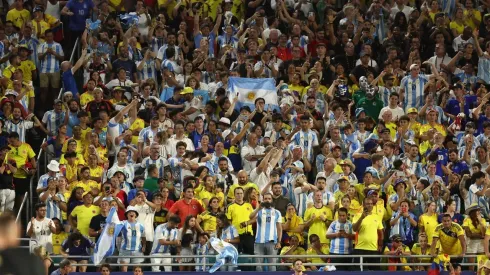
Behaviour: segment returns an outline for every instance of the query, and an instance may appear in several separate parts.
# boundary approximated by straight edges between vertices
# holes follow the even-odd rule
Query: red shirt
[[[283,61],[287,61],[292,59],[292,57],[291,50],[289,48],[285,47],[283,48],[278,46],[277,49],[277,57]]]
[[[189,204],[183,199],[176,201],[175,204],[170,208],[169,212],[177,215],[180,217],[181,221],[179,225],[180,229],[183,225],[187,216],[191,215],[195,217],[199,214],[205,211],[204,210],[204,209],[200,203],[200,202],[195,199],[192,199]]]

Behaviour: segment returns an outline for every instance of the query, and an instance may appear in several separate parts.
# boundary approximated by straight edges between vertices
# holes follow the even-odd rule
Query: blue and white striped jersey
[[[134,251],[141,251],[142,246],[141,239],[143,237],[145,237],[145,228],[141,223],[137,222],[131,223],[126,220],[122,222],[123,226],[121,233],[122,237],[121,250]]]
[[[5,123],[5,129],[7,133],[17,132],[19,135],[19,139],[21,142],[25,142],[26,138],[26,130],[30,129],[34,127],[34,123],[32,121],[20,120],[19,122],[15,123],[11,120],[7,120]]]
[[[167,227],[167,223],[165,223],[157,226],[154,232],[154,240],[153,245],[151,250],[151,254],[160,253],[170,253],[170,245],[163,245],[159,243],[159,240],[172,241],[174,241],[178,239],[178,229],[176,228],[170,229]]]
[[[278,238],[277,233],[277,222],[281,227],[281,213],[277,210],[273,208],[263,208],[257,212],[257,226],[255,243],[265,243],[272,242],[277,243]]]
[[[55,56],[51,54],[47,54],[40,62],[40,73],[59,73],[60,71],[60,62]],[[50,48],[54,51],[59,55],[64,56],[64,53],[62,48],[60,44],[56,42],[50,43],[45,42],[40,45],[39,46],[37,50],[38,54],[39,55],[43,54],[47,52],[48,48]]]
[[[414,78],[410,75],[404,77],[401,81],[400,88],[403,88],[405,93],[404,109],[415,108],[419,109],[424,105],[424,101],[423,97],[424,93],[424,85],[428,82],[428,78],[423,74],[419,74],[418,77]]]
[[[46,124],[46,128],[52,136],[56,135],[59,127],[63,124],[65,117],[65,112],[61,112],[57,113],[56,111],[52,110],[50,110],[45,113],[42,119],[42,123]]]
[[[314,153],[312,148],[319,145],[318,137],[316,133],[311,130],[306,131],[308,132],[299,131],[292,137],[291,141],[293,145],[297,145],[301,147],[304,153],[305,152],[306,152],[309,162],[313,162]]]
[[[164,168],[167,166],[169,166],[169,162],[164,158],[160,156],[160,157],[154,160],[149,156],[145,158],[144,158],[141,163],[141,168],[145,168],[146,169],[145,174],[145,178],[149,177],[148,176],[148,172],[147,167],[148,169],[149,165],[154,164],[157,166],[159,173],[159,178],[164,177],[165,173],[164,172]]]
[[[353,247],[353,240],[343,237],[335,238],[330,240],[330,253],[335,254],[351,254]],[[353,230],[352,225],[350,221],[346,221],[346,223],[342,223],[337,220],[332,222],[329,227],[326,233],[327,234],[337,233],[341,231],[345,231],[345,233],[349,234],[353,234]]]
[[[57,218],[61,221],[62,221],[62,212],[60,208],[58,203],[53,200],[53,196],[54,195],[51,195],[49,195],[47,200],[45,201],[46,207],[46,217],[50,219]],[[63,194],[57,192],[54,196],[58,197],[62,202],[66,202],[65,198],[64,198]],[[44,195],[45,192],[44,192],[40,194],[40,197]]]

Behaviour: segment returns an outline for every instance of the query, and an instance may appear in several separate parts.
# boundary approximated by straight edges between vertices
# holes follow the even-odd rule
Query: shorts
[[[29,192],[30,183],[30,179],[28,178],[16,178],[14,177],[13,179],[15,191],[16,196],[24,196],[25,194],[25,192]]]
[[[39,84],[41,88],[49,88],[50,86],[55,89],[61,88],[60,87],[61,77],[59,72],[55,72],[57,73],[40,73],[40,82]]]
[[[473,239],[467,238],[467,248],[466,253],[471,254],[481,254],[484,252],[483,239]]]
[[[144,258],[119,258],[118,261],[119,264],[124,263],[139,264],[144,262]],[[143,256],[143,253],[138,251],[131,251],[125,250],[121,250],[119,251],[119,255],[120,257],[127,256]]]

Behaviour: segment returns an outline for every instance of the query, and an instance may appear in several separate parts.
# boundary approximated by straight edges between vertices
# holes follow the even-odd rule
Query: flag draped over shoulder
[[[265,109],[267,110],[269,106],[278,111],[279,111],[278,99],[277,92],[275,85],[275,80],[272,78],[246,78],[230,77],[228,81],[228,85],[230,92],[230,98],[231,102],[235,97],[238,97],[238,103],[234,106],[238,109],[244,106],[249,106],[252,111],[255,109],[255,100],[258,98],[264,98],[266,105]]]
[[[116,239],[120,232],[122,228],[122,224],[118,217],[116,208],[112,207],[106,219],[106,224],[104,227],[103,231],[98,240],[94,250],[93,261],[95,265],[99,265],[103,260],[105,258],[112,255],[115,249]]]
[[[227,259],[233,265],[237,266],[238,256],[238,252],[235,246],[220,239],[213,237],[210,239],[210,243],[214,250],[218,252],[218,255],[217,255],[215,264],[210,268],[209,273],[213,273],[226,263]]]
[[[166,87],[168,88],[164,88],[160,96],[160,100],[163,102],[164,102],[173,96],[174,92],[174,87]],[[194,96],[198,96],[202,98],[202,102],[204,105],[210,100],[209,96],[209,92],[205,90],[194,90]]]

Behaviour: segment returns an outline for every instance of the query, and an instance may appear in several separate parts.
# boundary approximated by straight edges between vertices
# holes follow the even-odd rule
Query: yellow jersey
[[[256,189],[259,194],[260,192],[257,185],[255,183],[249,182],[248,183],[242,186],[237,183],[230,186],[227,196],[227,198],[233,199],[235,198],[234,194],[234,190],[238,187],[239,187],[243,188],[244,192],[248,189],[251,188],[252,188]]]
[[[328,228],[327,223],[329,221],[333,221],[333,214],[331,209],[324,205],[317,209],[314,205],[306,210],[304,215],[304,219],[308,221],[315,215],[314,221],[310,224],[308,232],[308,241],[309,243],[309,238],[312,234],[316,234],[319,238],[322,244],[329,244],[330,240],[326,238],[326,233]],[[321,215],[325,216],[326,220],[322,222]]]
[[[463,229],[465,228],[465,227],[469,229],[471,233],[474,233],[479,234],[481,231],[479,227],[475,227],[472,222],[471,220],[472,219],[468,217],[466,218],[465,218],[462,225]],[[478,224],[477,226],[479,226]],[[485,224],[484,226],[486,226]]]
[[[31,82],[32,80],[33,71],[37,70],[36,69],[36,66],[34,62],[30,59],[28,59],[21,61],[19,68],[22,70],[23,74],[23,81],[27,82]]]
[[[288,234],[286,235],[290,236],[290,237],[294,235],[295,236],[298,238],[300,244],[303,244],[304,239],[302,233],[294,232],[291,231],[295,229],[299,226],[304,224],[304,221],[302,217],[296,215],[292,217],[291,218],[291,219],[289,227],[289,231],[284,231]],[[282,221],[284,224],[287,223],[288,216],[284,216]]]
[[[63,143],[62,149],[62,153],[66,153],[68,144],[68,141],[73,140],[75,140],[77,142],[76,153],[82,153],[83,151],[82,140],[77,140],[73,138],[71,138],[67,140]]]
[[[98,189],[100,189],[100,184],[92,180],[87,180],[86,182],[80,181],[74,182],[71,184],[70,185],[70,191],[77,187],[82,187],[85,193],[86,192],[91,191],[93,188]]]
[[[328,260],[326,258],[322,258],[312,257],[313,258],[308,258],[308,262],[310,262],[316,264],[321,264],[325,265],[327,264],[326,260]],[[327,255],[329,254],[330,246],[326,244],[321,244],[321,249],[320,249],[323,254]],[[318,254],[314,248],[309,247],[306,252],[307,255],[310,256],[318,256]]]
[[[93,177],[100,178],[102,181],[102,177],[104,170],[101,166],[97,166],[94,168],[89,167],[90,172],[90,176]]]
[[[60,253],[63,242],[68,238],[69,234],[63,231],[62,231],[58,234],[52,234],[53,253],[55,255],[59,255],[62,253]]]
[[[90,222],[92,218],[100,213],[100,209],[98,206],[92,205],[88,207],[84,205],[79,205],[74,208],[71,214],[72,217],[76,217],[77,219],[77,228],[83,236],[89,237],[88,236]]]
[[[83,155],[79,153],[77,153],[74,162],[76,166],[81,165],[83,166],[86,165]],[[66,154],[62,154],[62,155],[59,162],[62,166],[63,165],[67,164],[67,161],[64,156]]]
[[[27,178],[27,174],[24,169],[21,169],[28,161],[36,156],[36,154],[28,143],[21,143],[20,147],[16,147],[10,146],[11,149],[8,155],[8,158],[15,160],[16,164],[17,170],[13,175],[14,178],[20,178],[24,179]]]
[[[466,235],[463,229],[459,224],[453,222],[448,230],[444,228],[443,224],[440,224],[435,228],[433,237],[439,239],[441,249],[440,250],[439,254],[458,255],[462,253],[461,243],[458,237]]]
[[[243,222],[249,221],[249,215],[253,212],[253,208],[251,204],[246,202],[242,203],[244,204],[233,203],[229,205],[228,206],[226,214],[227,218],[231,220],[233,227],[234,225],[238,232],[238,234],[242,234],[246,233],[253,234],[252,227],[253,226],[249,224],[248,226],[244,227],[243,227],[239,225]]]
[[[419,243],[415,243],[412,248],[411,250],[411,254],[414,255],[431,255],[431,247],[429,243],[427,247],[425,253],[422,253],[422,248]],[[418,262],[424,263],[428,263],[432,261],[431,260],[430,258],[416,258],[415,260]]]
[[[419,224],[418,222],[419,229],[424,226],[424,230],[427,235],[429,244],[432,244],[432,240],[434,235],[434,231],[438,224],[437,220],[438,216],[435,212],[432,216],[427,215],[429,214],[424,214],[419,217]]]
[[[9,10],[6,16],[6,21],[10,21],[14,24],[13,25],[20,29],[21,29],[24,23],[27,22],[31,19],[31,15],[29,11],[26,9],[18,10],[14,8],[14,9]]]
[[[216,214],[212,213],[208,211],[206,211],[202,213],[197,216],[200,217],[202,221],[202,226],[201,226],[204,231],[210,233],[215,233],[216,231],[217,225]]]
[[[144,128],[145,128],[144,120],[140,118],[137,118],[131,125],[129,128],[129,130],[133,131],[132,144],[137,145],[138,145],[138,135],[134,135],[135,131],[135,130],[140,131]]]
[[[83,92],[85,93],[81,94],[80,99],[80,103],[82,107],[85,107],[89,102],[94,100],[94,98],[93,94],[87,93],[89,92]]]
[[[445,137],[447,135],[445,127],[442,125],[437,123],[433,126],[432,126],[428,124],[424,124],[420,127],[420,131],[419,133],[421,137],[425,132],[426,132],[433,128],[438,132],[442,134]]]
[[[370,214],[364,218],[360,226],[359,230],[356,234],[357,239],[355,247],[359,249],[371,251],[378,251],[378,230],[384,229],[382,222],[382,218],[375,214]],[[352,222],[354,224],[360,219],[361,215],[356,215]]]

